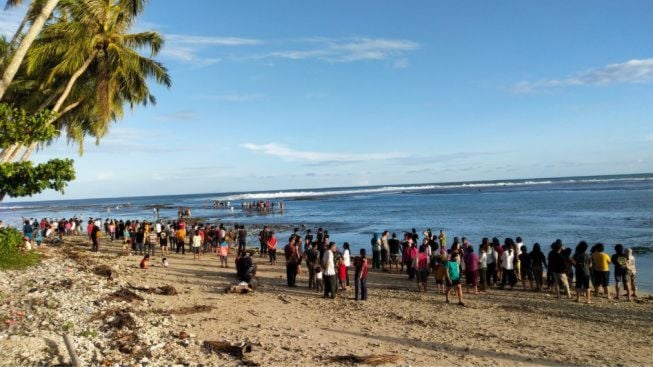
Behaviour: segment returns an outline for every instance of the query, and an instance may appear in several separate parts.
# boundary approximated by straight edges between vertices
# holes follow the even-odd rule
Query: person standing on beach
[[[270,265],[276,265],[276,252],[277,244],[278,242],[274,232],[270,230],[267,243],[268,253],[269,255]]]
[[[526,290],[526,279],[529,283],[530,290],[533,290],[533,278],[532,261],[530,253],[527,251],[527,247],[525,245],[521,245],[520,250],[519,258],[521,278],[523,289]]]
[[[377,234],[375,232],[371,240],[371,245],[373,254],[372,267],[373,269],[377,269],[381,268],[381,242]]]
[[[595,277],[594,281],[595,293],[595,297],[598,297],[599,287],[602,287],[607,298],[609,301],[611,299],[609,287],[609,267],[611,260],[609,256],[604,251],[604,245],[601,243],[597,243],[594,248],[595,250],[592,256],[592,260],[594,271]]]
[[[300,259],[298,251],[296,245],[296,238],[298,238],[294,235],[290,237],[289,242],[284,248],[284,252],[286,263],[287,283],[289,287],[296,287],[296,279],[298,271],[298,267],[300,266]]]
[[[381,239],[381,267],[384,271],[389,262],[389,231],[385,230],[382,234]]]
[[[627,280],[629,284],[632,295],[635,299],[637,297],[636,292],[637,289],[636,284],[636,261],[631,248],[626,249],[626,255],[628,258],[627,268],[628,272]]]
[[[269,231],[267,226],[264,226],[262,230],[259,232],[258,237],[260,244],[260,252],[259,257],[264,257],[262,256],[267,255],[267,243],[269,235]]]
[[[417,281],[418,292],[424,291],[425,293],[427,290],[427,284],[429,272],[428,273],[429,256],[427,252],[427,247],[430,246],[426,243],[421,245],[417,254],[414,261]]]
[[[447,246],[446,241],[446,235],[443,229],[441,229],[439,233],[438,240],[439,240],[440,248],[441,253],[446,253]]]
[[[587,254],[588,244],[584,241],[580,241],[576,247],[575,252],[571,260],[575,268],[576,282],[576,302],[580,302],[581,294],[585,295],[587,304],[591,303],[590,278],[591,256]]]
[[[176,251],[177,255],[181,250],[182,255],[185,255],[185,244],[186,232],[185,227],[179,226],[179,227],[176,232]]]
[[[150,256],[154,256],[155,248],[158,244],[158,237],[155,231],[150,231],[150,232],[147,236],[147,238],[146,253],[152,255]]]
[[[475,294],[478,294],[478,277],[479,259],[478,255],[474,251],[473,246],[467,246],[467,252],[464,257],[466,285],[467,291],[469,294],[470,288],[468,287],[473,286]]]
[[[547,266],[546,258],[541,249],[539,243],[535,243],[531,252],[530,253],[533,274],[536,288],[534,289],[538,292],[542,291],[543,285],[543,271]]]
[[[99,252],[100,243],[99,242],[100,233],[101,231],[99,226],[95,225],[94,224],[90,234],[90,235],[92,243],[92,251],[97,252]]]
[[[458,304],[464,307],[463,299],[462,290],[460,282],[460,267],[458,262],[459,258],[458,252],[452,252],[449,260],[444,264],[446,272],[445,278],[445,282],[447,287],[445,293],[445,302],[450,304],[449,296],[451,289],[454,288],[459,300]]]
[[[627,280],[628,270],[628,257],[625,252],[622,244],[618,244],[614,246],[615,250],[615,254],[612,255],[611,261],[614,266],[615,282],[615,300],[618,300],[620,296],[620,289],[619,284],[622,284],[627,297],[628,301],[632,300],[629,284]]]
[[[549,258],[549,270],[553,276],[553,289],[555,289],[558,300],[560,297],[560,285],[564,288],[565,293],[567,294],[568,298],[572,298],[571,297],[568,280],[566,272],[566,265],[564,256],[562,253],[562,245],[558,243],[554,243],[553,250]]]
[[[308,273],[308,285],[309,289],[315,289],[316,285],[315,280],[316,282],[316,269],[319,265],[318,258],[319,260],[319,253],[317,250],[317,243],[312,243],[309,249],[305,252],[306,262]]]
[[[162,229],[159,235],[159,238],[160,250],[163,256],[169,255],[168,254],[168,239],[169,235],[167,230],[166,229]]]
[[[238,232],[238,251],[244,251],[246,250],[246,246],[247,232],[244,225],[240,225]]]
[[[507,282],[510,286],[511,291],[516,283],[515,271],[514,266],[514,259],[515,255],[511,246],[506,246],[501,258],[501,265],[503,274],[501,284],[501,289],[505,288]]]
[[[343,245],[342,261],[345,268],[345,289],[350,286],[349,277],[349,269],[351,266],[351,255],[350,246],[348,242],[345,242]]]
[[[488,258],[487,254],[488,248],[488,242],[486,237],[482,243],[479,248],[479,276],[480,290],[484,292],[487,288],[487,275],[488,267],[487,262]]]
[[[354,277],[355,289],[355,300],[367,300],[367,286],[368,264],[365,249],[360,249],[360,256],[357,256],[354,260],[355,273]]]
[[[200,236],[199,231],[195,231],[191,239],[192,251],[194,260],[200,257],[200,250],[202,243],[202,237]]]
[[[324,298],[330,298],[335,299],[337,292],[337,285],[335,263],[335,255],[336,247],[335,243],[330,243],[328,248],[325,252],[322,259],[322,263],[324,271]]]

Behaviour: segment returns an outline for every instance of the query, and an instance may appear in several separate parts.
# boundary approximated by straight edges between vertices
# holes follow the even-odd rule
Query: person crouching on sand
[[[149,253],[148,255],[147,253],[141,261],[140,264],[140,268],[143,269],[147,269],[148,267],[147,263],[148,264],[150,257]]]
[[[462,290],[460,282],[460,272],[459,268],[458,259],[459,254],[456,252],[452,252],[450,260],[445,263],[446,272],[446,276],[445,280],[447,285],[447,288],[445,292],[445,302],[449,304],[449,294],[451,289],[454,288],[459,300],[458,305],[464,306],[463,299]]]
[[[162,266],[165,268],[167,268],[169,264],[167,258],[164,257],[162,260]]]

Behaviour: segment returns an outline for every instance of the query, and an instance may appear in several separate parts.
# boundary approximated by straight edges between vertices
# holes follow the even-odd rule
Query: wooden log
[[[236,357],[241,358],[245,355],[243,354],[251,352],[252,348],[251,344],[242,342],[240,343],[232,343],[224,341],[204,341],[203,346],[211,351],[221,353],[226,353]]]

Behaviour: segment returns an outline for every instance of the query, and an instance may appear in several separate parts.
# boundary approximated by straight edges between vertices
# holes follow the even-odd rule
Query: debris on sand
[[[145,299],[144,298],[130,290],[126,288],[123,287],[118,290],[110,295],[109,298],[112,300],[119,300],[128,302],[137,301],[142,301]]]
[[[363,364],[375,366],[386,364],[395,364],[402,360],[401,356],[386,354],[388,355],[377,355],[359,356],[352,354],[345,355],[329,357],[327,360],[331,363],[349,364],[354,365]]]
[[[174,295],[178,295],[177,289],[172,286],[168,285],[157,287],[152,288],[148,287],[140,287],[129,284],[129,287],[132,289],[148,293],[149,294],[153,294],[168,295],[172,296]]]

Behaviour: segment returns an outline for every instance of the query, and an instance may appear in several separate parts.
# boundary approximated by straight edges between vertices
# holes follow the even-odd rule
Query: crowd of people
[[[350,285],[350,273],[353,267],[354,299],[367,299],[367,277],[370,270],[386,271],[390,273],[405,273],[408,279],[416,282],[418,291],[427,292],[431,275],[438,293],[445,295],[445,301],[449,302],[450,294],[456,293],[459,305],[463,305],[463,279],[467,292],[477,294],[492,288],[513,289],[521,283],[524,290],[540,291],[549,290],[559,298],[563,295],[572,299],[571,287],[575,288],[576,301],[591,302],[592,295],[599,296],[601,290],[608,299],[612,298],[610,287],[610,271],[612,266],[615,285],[614,299],[619,299],[623,290],[628,301],[636,296],[636,264],[632,250],[616,243],[613,256],[607,255],[604,244],[598,243],[591,247],[583,240],[573,248],[565,245],[559,240],[553,241],[546,256],[539,243],[534,243],[530,251],[521,238],[483,238],[478,246],[474,246],[464,237],[454,237],[450,245],[443,229],[434,235],[429,228],[422,233],[422,240],[415,229],[403,233],[401,237],[387,231],[371,236],[371,262],[364,247],[355,257],[348,242],[343,243],[341,249],[331,240],[328,231],[318,227],[315,236],[310,228],[301,235],[299,228],[295,228],[282,249],[285,262],[288,287],[296,287],[298,274],[304,266],[308,274],[308,287],[333,299],[339,292],[346,291]],[[247,246],[248,232],[243,225],[227,226],[196,223],[189,226],[183,218],[175,221],[144,221],[89,218],[85,231],[91,241],[93,251],[100,251],[100,238],[104,235],[111,241],[122,240],[124,253],[146,256],[141,263],[142,268],[158,250],[166,262],[170,249],[183,256],[189,249],[195,259],[207,254],[219,256],[221,267],[229,267],[230,248],[236,248],[235,264],[238,278],[249,283],[255,282],[256,264]],[[77,217],[59,220],[25,220],[23,227],[25,240],[39,245],[44,237],[82,234],[83,221]],[[266,226],[258,233],[259,257],[267,256],[270,265],[276,265],[279,242],[274,231]]]

